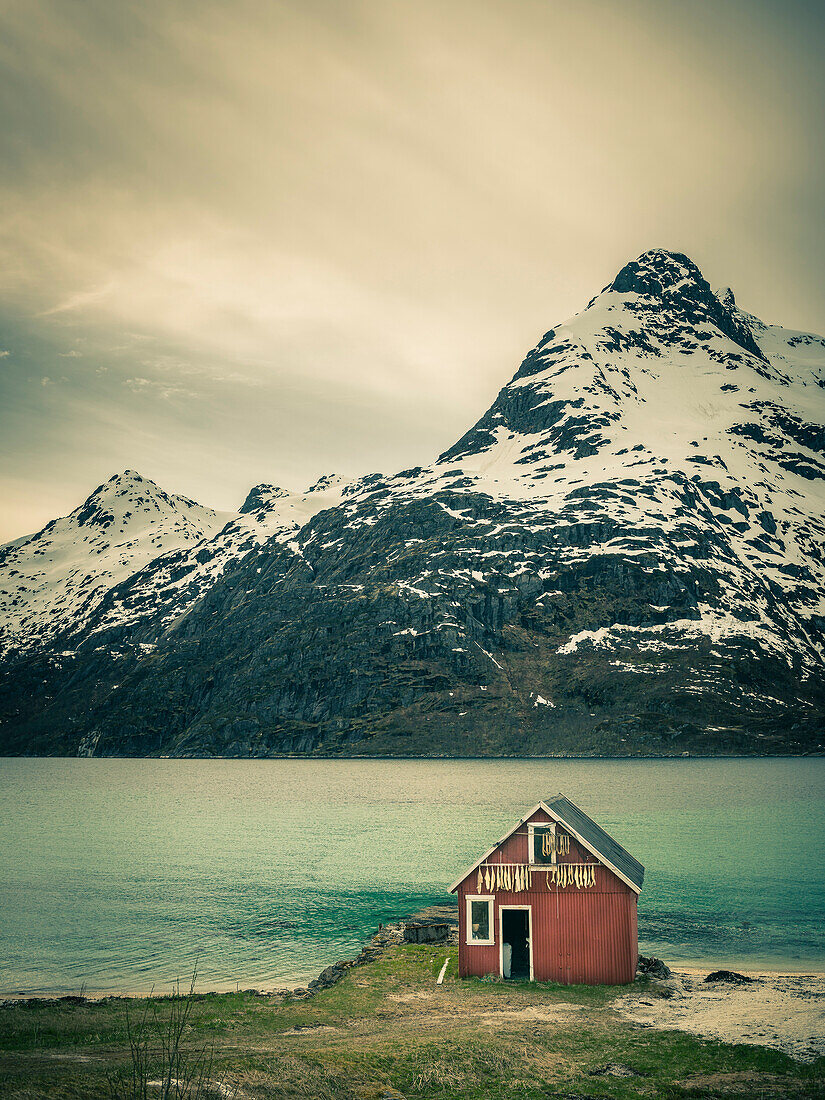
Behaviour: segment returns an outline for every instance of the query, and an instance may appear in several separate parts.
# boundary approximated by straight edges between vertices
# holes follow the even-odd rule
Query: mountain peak
[[[674,311],[690,324],[712,324],[743,349],[763,361],[768,362],[748,326],[736,309],[733,293],[728,287],[723,295],[716,295],[696,264],[684,254],[657,248],[646,251],[624,266],[606,290],[622,294],[634,293],[644,298],[653,299]]]
[[[281,487],[266,483],[262,483],[252,487],[240,509],[241,514],[257,513],[268,510],[274,501],[289,496],[289,492]]]
[[[331,473],[323,475],[312,485],[307,490],[307,494],[311,493],[327,491],[346,484],[346,479],[340,475]]]
[[[72,513],[79,525],[96,524],[106,529],[117,515],[123,522],[140,515],[168,513],[181,515],[194,512],[214,515],[211,509],[205,509],[189,498],[179,494],[170,494],[150,479],[131,469],[114,475],[94,490],[80,507]]]
[[[684,254],[656,248],[646,251],[623,267],[608,288],[620,293],[632,292],[658,297],[678,289],[682,289],[689,286],[710,293],[710,288],[697,265]]]
[[[156,482],[142,475],[134,469],[126,469],[120,473],[116,473],[96,489],[92,496],[99,495],[122,495],[137,492],[142,493],[165,492]]]
[[[86,500],[85,505],[96,504],[114,497],[127,496],[136,492],[143,493],[162,492],[154,482],[144,477],[138,472],[128,468],[121,473],[113,474],[108,480],[97,487]]]

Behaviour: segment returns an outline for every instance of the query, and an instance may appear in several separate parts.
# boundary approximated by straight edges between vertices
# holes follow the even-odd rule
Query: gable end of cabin
[[[566,984],[620,984],[634,980],[638,956],[637,899],[644,868],[567,799],[561,811],[573,806],[579,816],[570,825],[553,809],[553,800],[539,804],[450,888],[458,895],[459,921],[459,970],[461,977],[495,975],[504,979],[554,981]],[[599,852],[592,838],[607,851],[607,857]]]

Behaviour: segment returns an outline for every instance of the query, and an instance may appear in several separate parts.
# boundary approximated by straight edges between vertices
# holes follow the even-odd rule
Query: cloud
[[[712,281],[731,284],[744,307],[799,328],[824,329],[825,225],[820,194],[825,165],[822,7],[771,0],[661,4],[651,0],[555,4],[534,0],[400,0],[307,0],[114,4],[109,0],[9,0],[0,10],[0,91],[5,155],[0,160],[0,313],[19,322],[0,397],[8,458],[17,478],[43,463],[50,476],[99,481],[104,469],[158,462],[153,473],[212,503],[233,502],[248,480],[307,481],[331,467],[353,472],[416,465],[449,445],[483,411],[538,335],[585,303],[628,259],[654,244],[677,248],[695,257]],[[32,380],[64,372],[59,426],[49,398],[31,402]]]
[[[179,385],[166,383],[158,380],[137,376],[125,379],[123,384],[134,393],[146,393],[154,395],[166,400],[177,397],[194,398],[198,396],[196,392]]]

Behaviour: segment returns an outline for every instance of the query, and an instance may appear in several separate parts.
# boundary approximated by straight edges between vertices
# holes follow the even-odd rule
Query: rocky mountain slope
[[[256,756],[295,752],[401,754],[772,752],[820,751],[823,743],[825,575],[825,340],[769,325],[738,309],[729,290],[716,295],[687,257],[654,249],[630,263],[581,313],[545,334],[477,425],[429,466],[346,486],[333,505],[224,555],[214,571],[189,568],[180,604],[154,595],[175,586],[175,554],[193,560],[184,546],[152,562],[149,581],[144,568],[113,587],[66,643],[8,656],[0,697],[4,751]]]
[[[32,535],[0,547],[0,660],[59,646],[71,646],[105,631],[110,644],[114,632],[131,633],[137,623],[155,633],[173,620],[219,578],[227,563],[272,537],[287,538],[322,508],[339,503],[345,482],[334,475],[322,479],[301,496],[271,485],[255,485],[238,513],[213,511],[181,496],[170,494],[136,472],[128,470],[98,487],[81,506]]]

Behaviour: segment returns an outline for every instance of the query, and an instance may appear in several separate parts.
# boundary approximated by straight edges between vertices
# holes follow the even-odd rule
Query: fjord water
[[[646,865],[646,882],[639,904],[640,950],[673,961],[754,969],[825,970],[825,759],[616,761],[509,760],[505,761],[229,761],[0,759],[0,992],[165,990],[197,969],[200,988],[270,987],[304,982],[334,960],[352,956],[377,925],[409,914],[426,904],[447,902],[446,887],[541,798],[561,790],[586,810]]]

